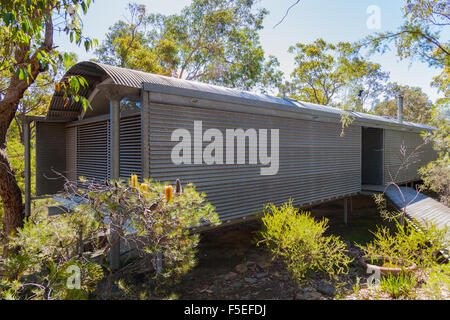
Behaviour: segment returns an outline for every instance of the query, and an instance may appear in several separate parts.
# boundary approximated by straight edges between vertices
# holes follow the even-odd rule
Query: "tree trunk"
[[[11,109],[0,116],[0,195],[4,209],[3,230],[4,241],[6,241],[9,235],[17,229],[23,226],[24,212],[24,208],[22,200],[22,194],[16,179],[10,162],[7,153],[7,146],[6,139],[9,126],[14,116],[14,108]]]

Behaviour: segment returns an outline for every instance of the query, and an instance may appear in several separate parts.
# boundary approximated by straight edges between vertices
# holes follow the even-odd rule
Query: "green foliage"
[[[58,74],[58,65],[62,63],[69,67],[73,56],[57,51],[53,43],[53,36],[54,20],[60,19],[65,21],[65,26],[59,30],[65,33],[71,41],[78,45],[84,45],[87,51],[97,42],[82,35],[80,12],[86,13],[90,4],[91,0],[53,0],[49,1],[27,0],[2,3],[0,11],[0,55],[5,58],[0,60],[0,68],[2,72],[2,87],[0,91],[6,90],[11,80],[26,81],[27,87],[34,83],[42,72],[47,72],[51,68],[54,74]],[[71,92],[66,93],[74,98],[84,101],[83,97],[77,95],[80,86],[83,86],[83,80],[78,77],[69,80]]]
[[[426,282],[423,288],[426,294],[428,299],[435,299],[437,300],[448,299],[448,295],[450,294],[450,264],[443,264],[441,265],[435,265],[431,267],[428,271],[428,277]]]
[[[446,109],[440,109],[436,107],[433,111],[433,125],[438,129],[431,132],[422,133],[425,141],[433,143],[434,148],[438,154],[437,159],[431,162],[426,166],[419,169],[425,187],[439,194],[442,202],[448,206],[450,205],[450,156],[449,152],[450,148],[450,120],[446,114],[441,111],[450,111],[447,104],[448,100],[448,97],[442,99],[442,101],[447,100],[444,103]],[[450,87],[450,83],[447,77],[447,86]],[[447,88],[446,96],[449,93]]]
[[[404,102],[403,117],[404,121],[408,121],[425,124],[431,124],[433,119],[433,110],[431,106],[432,104],[428,97],[420,88],[416,87],[403,86],[395,83],[389,83],[384,94],[385,94],[385,100],[377,104],[374,108],[375,114],[383,116],[388,116],[393,118],[397,118],[398,110],[398,105],[397,98],[399,94],[403,94],[403,104]]]
[[[440,201],[444,204],[450,207],[450,157],[449,153],[445,153],[442,157],[440,157],[436,160],[431,162],[426,166],[419,169],[419,173],[420,173],[423,180],[423,185],[428,189],[432,190],[440,195]]]
[[[343,241],[338,237],[333,235],[329,236],[323,236],[327,228],[327,219],[317,221],[309,215],[309,213],[301,212],[297,209],[293,207],[291,201],[278,207],[272,204],[267,206],[262,217],[264,228],[260,233],[262,240],[258,244],[264,243],[270,250],[274,257],[279,257],[283,259],[294,279],[299,282],[303,281],[309,276],[311,272],[317,271],[322,272],[333,279],[337,279],[337,275],[348,272],[348,265],[351,261],[346,252],[346,247]]]
[[[1,259],[3,274],[0,284],[0,294],[6,299],[87,299],[89,294],[95,291],[97,282],[103,278],[103,271],[100,265],[88,256],[79,254],[79,235],[81,231],[85,240],[91,240],[99,224],[90,216],[80,212],[60,216],[50,217],[40,214],[26,220],[24,226],[10,240],[9,245],[11,252],[8,256]],[[70,286],[75,272],[79,272],[80,277],[79,286]]]
[[[188,185],[181,191],[175,193],[170,201],[165,200],[165,185],[146,181],[145,187],[136,188],[122,181],[108,183],[100,185],[82,179],[85,189],[78,189],[75,184],[66,184],[68,197],[78,196],[84,201],[67,214],[50,217],[43,214],[37,214],[31,219],[27,219],[24,226],[9,241],[10,254],[0,260],[2,275],[0,283],[0,296],[5,299],[87,299],[96,289],[98,281],[103,278],[104,270],[110,269],[107,258],[111,249],[120,240],[137,249],[138,253],[134,270],[141,270],[150,261],[155,270],[162,268],[155,275],[156,284],[175,281],[195,265],[195,252],[199,240],[198,235],[189,232],[189,228],[199,226],[204,223],[219,224],[219,219],[212,206],[204,200],[205,195],[196,192],[194,186]],[[75,272],[80,275],[78,286],[76,282]],[[116,238],[110,236],[114,231]]]
[[[115,243],[121,239],[127,243],[134,244],[141,256],[152,257],[152,264],[154,268],[162,278],[175,280],[179,276],[185,273],[195,265],[195,252],[199,240],[198,235],[189,232],[190,228],[199,226],[205,223],[216,225],[220,223],[213,206],[206,201],[203,193],[196,192],[194,186],[188,185],[179,193],[175,193],[170,201],[166,201],[165,194],[165,186],[147,179],[141,187],[136,187],[136,181],[128,184],[123,181],[114,181],[104,184],[98,184],[81,179],[86,188],[81,189],[74,186],[68,188],[70,197],[76,196],[84,200],[75,210],[95,217],[95,221],[101,221],[101,229],[106,233],[110,233],[112,229],[117,235],[116,239],[108,240],[108,244],[95,248],[96,251],[106,253]],[[156,258],[161,255],[161,271]]]
[[[401,59],[410,58],[418,58],[428,63],[432,66],[448,66],[450,57],[449,43],[440,39],[440,33],[445,27],[450,25],[448,18],[448,0],[407,0],[403,8],[404,14],[404,21],[399,30],[393,32],[379,33],[364,39],[363,44],[370,46],[373,51],[385,52],[389,48],[389,44],[394,43],[397,50],[397,54]]]
[[[406,268],[415,264],[420,267],[425,267],[433,265],[438,262],[438,251],[449,247],[449,228],[439,229],[434,223],[426,223],[422,229],[418,230],[409,224],[401,225],[397,223],[395,232],[385,227],[377,227],[377,231],[373,233],[374,235],[374,240],[366,245],[358,245],[364,252],[364,256],[370,263],[382,266]]]
[[[391,295],[395,299],[402,297],[413,298],[413,292],[416,288],[417,282],[414,274],[408,273],[401,273],[403,274],[396,275],[390,274],[386,276],[381,277],[380,282],[380,289],[385,292]]]
[[[340,96],[343,103],[353,110],[362,111],[363,105],[371,99],[375,99],[384,88],[383,83],[388,79],[388,74],[382,71],[380,65],[370,62],[363,58],[352,44],[345,42],[336,44],[327,43],[323,39],[319,39],[310,44],[299,43],[289,48],[289,52],[295,55],[295,68],[291,75],[291,80],[283,86],[283,93],[295,99],[326,105],[332,104],[335,98]]]
[[[256,87],[263,91],[270,87],[275,87],[281,80],[282,74],[278,70],[279,64],[275,57],[265,58],[263,49],[260,43],[258,31],[262,29],[262,24],[267,11],[263,9],[254,10],[254,0],[195,0],[178,14],[169,15],[155,14],[147,14],[145,5],[129,4],[130,18],[127,22],[119,21],[112,26],[104,41],[96,51],[99,61],[123,67],[187,79],[244,89],[248,90]]]

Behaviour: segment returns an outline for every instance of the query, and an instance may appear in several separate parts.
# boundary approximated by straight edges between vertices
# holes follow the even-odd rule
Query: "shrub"
[[[440,229],[434,224],[430,223],[425,223],[424,227],[420,230],[416,229],[409,223],[403,226],[397,222],[395,233],[386,227],[377,227],[377,231],[373,233],[374,235],[374,240],[366,245],[358,245],[364,252],[364,257],[374,264],[396,267],[407,267],[415,264],[421,267],[426,267],[438,263],[439,251],[448,247],[449,243],[449,239],[448,228]]]
[[[425,187],[439,194],[441,202],[446,205],[450,207],[450,156],[448,152],[434,161],[430,162],[427,166],[420,168],[419,173],[421,174],[423,181]]]
[[[73,213],[65,215],[50,217],[44,216],[44,214],[36,215],[31,219],[26,220],[23,228],[19,229],[16,235],[11,238],[8,244],[10,248],[10,253],[0,261],[3,271],[3,275],[0,281],[0,297],[4,299],[87,299],[91,293],[95,291],[97,282],[103,278],[103,271],[100,265],[85,255],[79,255],[78,242],[80,230],[84,233],[86,238],[91,237],[96,225],[96,221],[81,213]]]
[[[300,282],[306,279],[311,272],[317,271],[325,273],[332,279],[337,279],[337,274],[348,273],[348,264],[352,261],[346,253],[346,247],[343,241],[337,236],[324,236],[324,233],[327,229],[327,218],[317,222],[309,213],[301,211],[293,207],[291,201],[278,207],[272,204],[266,206],[263,214],[262,221],[264,227],[260,234],[263,238],[258,244],[263,243],[267,246],[275,257],[279,257],[283,259],[287,265],[288,269],[296,281]]]
[[[205,195],[196,192],[194,187],[188,184],[182,192],[179,182],[176,191],[166,202],[165,185],[148,181],[143,185],[138,185],[135,176],[130,184],[120,181],[112,181],[101,184],[81,179],[82,189],[75,183],[66,183],[66,197],[79,200],[81,204],[73,208],[71,212],[61,215],[48,217],[44,214],[38,214],[27,220],[24,225],[10,240],[8,244],[11,250],[7,257],[1,258],[0,298],[7,299],[86,299],[96,290],[98,282],[104,277],[104,271],[109,269],[107,258],[112,247],[120,240],[134,244],[139,254],[136,265],[150,260],[155,270],[159,268],[159,262],[162,262],[157,278],[173,280],[193,267],[195,263],[195,251],[199,240],[197,235],[189,232],[189,228],[198,226],[204,223],[219,224],[219,219],[212,206],[204,200]],[[112,273],[110,269],[108,282],[111,283]]]
[[[87,188],[80,189],[73,185],[67,186],[67,191],[70,196],[82,199],[82,204],[75,209],[78,212],[83,212],[92,216],[101,223],[104,232],[108,234],[112,232],[116,233],[116,238],[107,238],[107,244],[95,249],[106,253],[116,242],[121,240],[137,249],[139,256],[151,258],[151,263],[158,274],[167,279],[175,279],[192,268],[195,264],[195,254],[199,239],[198,235],[190,232],[190,228],[196,227],[208,223],[217,226],[220,222],[213,206],[205,200],[205,194],[196,192],[195,187],[189,184],[182,190],[178,181],[177,190],[167,198],[172,187],[148,180],[139,185],[137,178],[134,174],[128,184],[123,181],[100,184],[90,181],[82,180]],[[149,259],[137,259],[136,262],[144,262]]]

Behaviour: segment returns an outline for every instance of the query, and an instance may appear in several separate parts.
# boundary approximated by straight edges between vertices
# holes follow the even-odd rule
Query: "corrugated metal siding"
[[[71,181],[77,181],[77,127],[67,127],[66,130],[66,174],[67,178]]]
[[[77,175],[90,179],[102,180],[109,179],[110,168],[109,145],[109,121],[106,120],[87,124],[82,124],[78,126],[77,163]]]
[[[126,180],[130,179],[130,174],[137,174],[140,182],[142,179],[141,135],[141,118],[140,114],[121,118],[120,127],[120,177]]]
[[[66,174],[66,170],[65,151],[66,153],[65,127],[64,123],[53,123],[39,122],[36,122],[36,195],[38,196],[57,193],[63,190],[65,179],[61,176]]]
[[[384,130],[384,184],[386,184],[393,180],[397,183],[409,182],[410,181],[419,180],[420,177],[417,171],[419,168],[436,158],[436,153],[433,149],[431,144],[424,145],[415,151],[417,147],[424,143],[423,139],[420,134],[411,132],[405,132],[394,130]],[[399,169],[401,165],[404,161],[400,151],[402,144],[404,144],[406,148],[406,154],[409,158],[408,162],[410,163],[407,168]]]
[[[252,214],[261,210],[264,204],[271,203],[279,204],[292,198],[295,204],[305,204],[359,192],[361,188],[361,127],[349,126],[344,137],[340,137],[341,128],[340,124],[316,122],[284,118],[178,106],[151,104],[150,109],[149,132],[150,148],[150,177],[156,180],[174,182],[178,177],[183,183],[190,182],[195,184],[198,191],[205,192],[209,201],[215,206],[222,220],[237,218]],[[212,128],[220,129],[225,139],[225,129],[247,128],[280,130],[279,170],[276,176],[260,176],[261,165],[174,165],[171,160],[171,149],[178,143],[171,140],[172,131],[179,128],[189,129],[193,136],[194,120],[203,121],[203,131]],[[204,147],[209,143],[203,143]]]

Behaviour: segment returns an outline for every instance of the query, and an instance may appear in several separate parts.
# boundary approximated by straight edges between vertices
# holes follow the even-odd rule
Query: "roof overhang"
[[[165,104],[175,103],[206,108],[231,110],[241,112],[246,112],[330,122],[340,122],[343,115],[348,114],[353,120],[353,125],[417,132],[434,130],[434,128],[424,125],[407,122],[399,123],[395,119],[357,112],[348,112],[341,109],[305,102],[301,102],[287,98],[237,90],[199,82],[180,79],[158,75],[88,61],[76,64],[67,72],[65,76],[78,75],[83,76],[87,81],[90,87],[81,89],[79,94],[95,102],[94,97],[107,93],[102,87],[116,86],[118,92],[125,96],[138,94],[142,89],[150,92],[150,102],[167,103]],[[70,121],[82,118],[85,114],[96,115],[109,112],[105,103],[98,107],[106,110],[89,111],[83,111],[81,103],[66,104],[61,93],[56,92],[53,96],[47,116],[48,119],[63,119]]]

